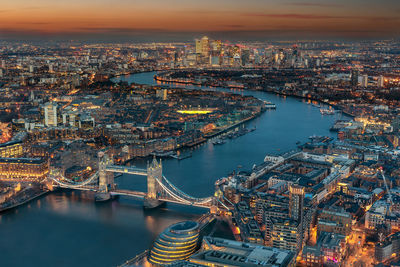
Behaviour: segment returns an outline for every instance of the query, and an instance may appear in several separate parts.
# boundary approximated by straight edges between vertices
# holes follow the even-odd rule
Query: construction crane
[[[387,183],[386,178],[383,171],[383,167],[380,167],[379,169],[384,181],[385,187],[388,194],[388,199],[390,206],[390,210],[393,204],[392,197],[392,196],[388,187]]]

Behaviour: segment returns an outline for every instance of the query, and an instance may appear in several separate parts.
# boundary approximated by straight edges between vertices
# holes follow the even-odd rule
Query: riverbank
[[[41,189],[37,188],[39,189],[31,189],[31,190],[27,192],[25,191],[18,194],[17,194],[10,199],[0,205],[0,213],[9,210],[16,208],[34,200],[48,193],[50,191],[46,189]]]
[[[212,138],[222,134],[234,128],[244,124],[253,120],[261,115],[261,114],[266,111],[264,109],[262,112],[258,113],[254,116],[244,119],[232,125],[226,127],[215,133],[208,135],[206,135],[206,138]]]
[[[344,114],[351,117],[355,117],[356,116],[352,114],[343,110],[343,108],[337,105],[332,104],[326,101],[320,99],[304,96],[294,94],[290,94],[271,89],[265,88],[261,90],[245,87],[247,88],[240,88],[233,86],[225,86],[232,89],[241,89],[245,90],[258,91],[272,93],[283,96],[290,97],[318,102],[318,103],[332,107],[340,111]],[[173,83],[189,85],[203,86],[207,86],[209,87],[210,85],[204,82],[199,82],[191,80],[183,81],[182,81],[178,79],[168,79],[159,75],[155,74],[154,77],[155,80],[160,82],[169,83]],[[219,86],[213,85],[210,87],[221,87]]]
[[[195,148],[205,143],[210,139],[216,137],[244,124],[248,123],[253,120],[260,116],[267,109],[263,109],[262,111],[252,116],[239,121],[231,125],[229,125],[221,129],[216,132],[210,134],[206,134],[202,137],[195,141],[169,151],[164,152],[162,153],[167,153],[166,155],[159,154],[158,156],[155,152],[153,152],[146,156],[142,157],[134,157],[123,161],[121,165],[125,165],[134,160],[139,158],[143,159],[150,158],[153,156],[164,157],[169,157],[181,160],[179,157],[175,157],[168,154],[171,153],[179,151],[183,148],[183,149],[188,148]]]

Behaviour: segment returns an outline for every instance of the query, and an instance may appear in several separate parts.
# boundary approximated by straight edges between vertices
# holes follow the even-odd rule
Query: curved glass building
[[[192,221],[185,221],[174,224],[170,226],[161,233],[155,242],[149,256],[149,261],[154,264],[161,265],[166,265],[171,263],[177,260],[184,260],[190,257],[196,250],[198,244],[199,238],[199,223]]]

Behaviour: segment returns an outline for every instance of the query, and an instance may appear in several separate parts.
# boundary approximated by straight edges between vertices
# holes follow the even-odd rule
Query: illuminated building
[[[189,258],[188,262],[205,266],[233,266],[254,267],[258,266],[273,267],[290,267],[295,266],[295,253],[285,250],[248,243],[246,243],[219,238],[211,237],[208,236],[203,239],[201,252],[197,253]]]
[[[160,98],[164,101],[168,100],[167,99],[168,94],[168,90],[166,89],[158,89],[160,90],[156,90],[156,97],[159,98]]]
[[[205,36],[201,38],[201,52],[202,56],[207,57],[209,56],[209,38],[206,36]]]
[[[78,114],[74,113],[76,112],[68,111],[70,112],[63,113],[62,116],[63,123],[64,125],[68,125],[74,127],[78,126],[77,125],[77,122]]]
[[[183,114],[208,114],[213,112],[215,110],[210,109],[206,109],[202,110],[198,109],[199,110],[195,109],[191,109],[193,110],[177,110],[178,113]]]
[[[44,110],[44,118],[45,116],[44,122],[46,126],[57,126],[57,104],[53,102],[48,102],[43,106]]]
[[[378,225],[382,225],[386,223],[385,222],[386,214],[389,212],[390,204],[385,201],[379,200],[374,203],[370,209],[366,212],[365,219],[365,227],[369,229],[375,229]]]
[[[361,86],[364,87],[368,87],[368,75],[366,74],[365,73],[362,77]]]
[[[275,207],[270,206],[266,206],[265,208],[264,206],[264,218],[265,232],[264,234],[265,244],[270,245],[272,245],[272,239],[271,232],[273,225],[272,219],[277,218],[279,218],[284,219],[288,217],[288,209],[286,208],[279,207],[273,206]]]
[[[211,42],[211,51],[210,64],[213,66],[218,66],[222,64],[222,56],[221,58],[222,52],[222,42],[219,40],[215,40]]]
[[[336,233],[344,235],[349,235],[351,231],[352,219],[350,214],[342,209],[336,209],[330,208],[332,209],[326,209],[322,210],[319,216],[317,225],[318,233],[325,232],[329,232]]]
[[[242,66],[244,66],[248,64],[249,64],[250,56],[250,50],[247,48],[246,48],[241,51],[241,62]]]
[[[29,133],[28,138],[32,141],[54,140],[65,139],[72,139],[77,137],[78,135],[78,128],[72,127],[53,127],[51,128],[47,128],[34,130]],[[96,131],[91,133],[96,134]]]
[[[271,232],[272,246],[276,248],[293,251],[297,253],[301,249],[302,241],[302,228],[300,223],[294,220],[288,219],[276,218],[272,218],[272,227]]]
[[[358,81],[359,71],[356,69],[352,69],[351,73],[350,82],[352,86],[356,86],[358,85]]]
[[[150,252],[149,261],[154,264],[167,264],[179,260],[183,260],[187,259],[194,253],[197,248],[198,243],[199,239],[199,223],[192,221],[184,221],[172,225],[162,232],[154,243],[153,247]]]
[[[290,218],[299,222],[300,224],[302,221],[303,214],[304,196],[304,188],[298,185],[290,185],[289,188],[289,214]]]
[[[377,87],[382,88],[384,87],[384,78],[381,74],[378,78],[377,83]]]
[[[265,224],[269,223],[269,217],[284,217],[279,214],[284,213],[286,218],[288,215],[288,198],[280,195],[273,194],[269,194],[258,192],[257,194],[257,198],[255,201],[256,219],[259,224]],[[285,212],[281,211],[285,209]]]
[[[302,258],[305,262],[307,266],[339,266],[346,255],[346,243],[345,236],[338,234],[323,232],[318,239],[316,246],[305,246],[302,252]]]
[[[39,182],[43,180],[47,175],[49,170],[48,161],[40,158],[0,158],[0,180],[7,181],[20,181]]]
[[[219,66],[221,64],[220,57],[221,56],[218,56],[212,55],[210,60],[210,64],[213,66]]]
[[[196,39],[195,42],[195,50],[196,54],[201,54],[202,52],[201,40]]]
[[[23,154],[22,142],[20,141],[11,141],[6,143],[0,144],[0,157],[3,158],[14,158],[21,157]]]
[[[375,247],[375,259],[379,262],[384,262],[388,260],[393,257],[397,256],[399,254],[400,250],[400,233],[398,232],[388,237],[384,240],[383,241],[378,243]]]
[[[95,123],[94,118],[87,114],[82,114],[79,119],[78,126],[79,124],[79,128],[86,130],[93,130],[94,126],[95,128]]]
[[[221,52],[222,48],[222,41],[220,40],[215,40],[213,41],[212,41],[211,45],[212,51],[217,51]]]

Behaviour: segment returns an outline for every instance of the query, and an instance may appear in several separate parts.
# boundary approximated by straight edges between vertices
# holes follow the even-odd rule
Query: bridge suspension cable
[[[64,187],[73,188],[77,189],[92,183],[93,182],[98,179],[99,174],[98,171],[97,171],[87,179],[85,181],[77,183],[67,178],[61,174],[58,175],[64,180],[68,182],[68,183],[63,182],[56,178],[57,177],[52,176],[51,179],[58,184]]]
[[[175,186],[164,176],[163,177],[163,178],[171,187],[172,188],[179,193],[184,197],[191,201],[198,203],[203,203],[208,202],[212,200],[212,197],[202,198],[196,198],[189,195],[185,193]]]
[[[172,184],[165,176],[162,176],[162,180],[161,181],[156,176],[155,179],[162,189],[174,199],[178,201],[194,205],[192,204],[200,205],[205,204],[212,201],[212,197],[202,198],[195,198],[185,193]],[[163,183],[165,182],[166,184]]]

